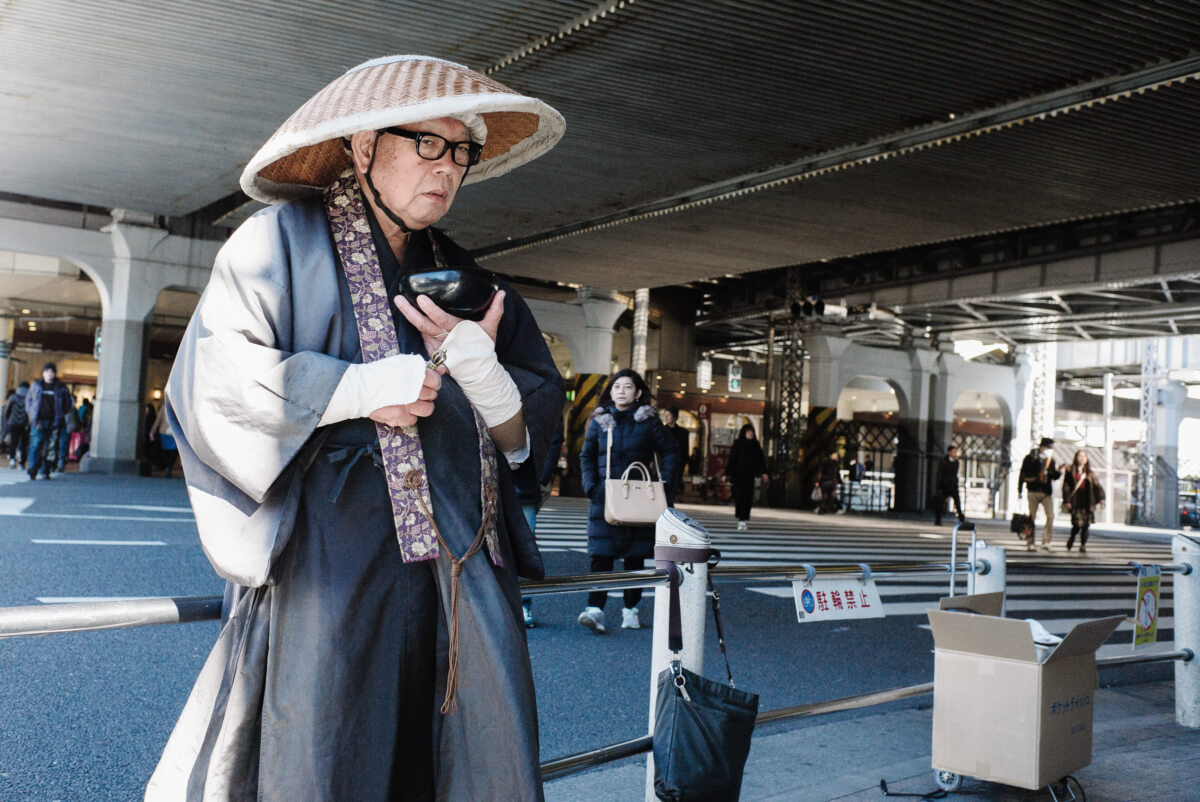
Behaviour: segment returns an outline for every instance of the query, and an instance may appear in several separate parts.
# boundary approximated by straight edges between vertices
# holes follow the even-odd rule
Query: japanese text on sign
[[[797,580],[793,583],[798,621],[805,622],[885,617],[878,591],[873,580],[817,578],[811,581]]]

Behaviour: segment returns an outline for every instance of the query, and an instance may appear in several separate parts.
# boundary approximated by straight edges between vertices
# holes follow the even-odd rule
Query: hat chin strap
[[[372,155],[367,167],[363,174],[367,184],[372,194],[375,206],[381,210],[393,223],[397,225],[404,234],[411,234],[413,230],[396,214],[384,203],[378,190],[374,184],[371,173],[378,150],[378,143],[380,132],[375,131],[375,144],[372,150]],[[469,165],[464,172],[460,182],[460,188],[470,170]]]
[[[371,158],[363,175],[373,196],[375,206],[382,211],[393,223],[397,225],[404,234],[412,234],[412,229],[384,203],[378,190],[375,185],[371,176],[371,172],[378,149],[379,132],[377,132]]]

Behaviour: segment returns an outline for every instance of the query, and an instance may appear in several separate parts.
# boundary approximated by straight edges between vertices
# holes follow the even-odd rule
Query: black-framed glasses
[[[469,167],[479,162],[483,145],[469,141],[453,142],[438,134],[427,132],[416,132],[394,127],[384,128],[383,132],[415,141],[417,153],[421,158],[432,161],[439,160],[449,149],[455,164],[464,167]]]

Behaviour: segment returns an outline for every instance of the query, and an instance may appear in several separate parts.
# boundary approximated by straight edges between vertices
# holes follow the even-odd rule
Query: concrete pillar
[[[1027,513],[1028,509],[1024,496],[1018,497],[1019,470],[1022,461],[1034,444],[1031,436],[1032,426],[1032,399],[1033,393],[1032,382],[1034,367],[1025,348],[1020,348],[1016,357],[1017,367],[1014,394],[1017,404],[1013,411],[1013,423],[1011,453],[1012,465],[1008,477],[1008,490],[1007,494],[1008,508],[1005,512],[1005,517],[1010,517],[1014,512]]]
[[[633,339],[631,353],[630,367],[645,378],[647,366],[647,335],[650,292],[648,288],[642,288],[635,291],[635,303],[632,335]]]
[[[907,406],[903,404],[898,418],[897,445],[895,463],[896,509],[911,511],[925,511],[934,478],[929,472],[936,469],[936,456],[932,452],[930,422],[934,416],[945,415],[947,385],[943,365],[939,364],[939,352],[928,349],[911,347],[907,354],[909,371]]]
[[[1158,389],[1155,412],[1157,440],[1155,451],[1164,468],[1158,483],[1156,506],[1153,517],[1169,528],[1179,528],[1178,494],[1179,442],[1179,430],[1184,410],[1184,403],[1187,398],[1187,390],[1183,382],[1171,381]]]
[[[799,482],[800,504],[806,507],[809,503],[808,492],[819,476],[820,464],[831,452],[834,446],[838,399],[846,381],[842,373],[843,356],[852,343],[848,339],[815,332],[804,335],[804,340],[809,356],[808,366],[809,374],[808,387],[809,409],[802,447],[801,477]]]
[[[577,373],[594,373],[608,375],[611,371],[613,328],[619,318],[628,309],[625,304],[613,299],[611,293],[587,288],[579,288],[578,297],[570,304],[578,306],[582,314],[582,327],[576,326],[569,332],[557,332],[570,349]]]
[[[111,237],[113,256],[110,270],[100,271],[97,282],[105,299],[98,383],[92,431],[92,446],[79,467],[82,472],[132,473],[137,471],[138,434],[142,413],[142,379],[146,323],[153,311],[159,294],[165,286],[160,261],[152,258],[156,248],[168,238],[167,232],[158,229],[115,222],[104,229]]]
[[[1189,649],[1197,656],[1188,662],[1175,660],[1175,691],[1177,724],[1185,727],[1200,728],[1200,540],[1180,535],[1173,537],[1172,547],[1174,563],[1191,565],[1190,573],[1173,575],[1174,645],[1176,650]]]

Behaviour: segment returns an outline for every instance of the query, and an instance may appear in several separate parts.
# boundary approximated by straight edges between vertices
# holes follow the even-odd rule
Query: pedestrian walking
[[[160,410],[152,428],[151,437],[155,444],[155,450],[158,456],[158,467],[164,471],[167,479],[171,478],[178,455],[178,447],[168,421],[167,407],[165,403]]]
[[[57,378],[56,364],[49,362],[43,366],[42,378],[31,383],[26,398],[26,410],[30,425],[30,437],[28,471],[31,480],[36,479],[39,472],[48,480],[58,457],[54,452],[59,440],[59,432],[65,429],[67,416],[74,416],[74,408],[67,386]],[[65,460],[65,442],[62,453]]]
[[[840,511],[840,503],[838,497],[838,492],[841,482],[839,452],[834,448],[820,464],[818,486],[821,492],[821,499],[817,510],[818,514]]]
[[[959,479],[959,464],[957,447],[952,445],[948,447],[946,455],[939,463],[936,484],[937,490],[935,498],[935,524],[940,527],[947,500],[953,500],[954,507],[957,518],[960,523],[965,521],[960,498]]]
[[[537,513],[552,494],[554,476],[557,470],[559,458],[564,440],[564,426],[560,419],[555,435],[552,439],[539,476],[533,460],[527,460],[519,465],[512,473],[519,503],[530,531],[536,533],[536,525]],[[521,600],[525,628],[536,628],[536,621],[532,609],[533,601],[532,597],[523,596]]]
[[[764,454],[752,424],[747,423],[741,429],[731,449],[725,470],[725,476],[731,482],[738,530],[748,529],[756,482],[761,478],[763,485],[769,481]]]
[[[9,440],[9,467],[26,469],[30,440],[30,420],[27,409],[27,398],[30,387],[30,382],[21,382],[6,404],[4,412],[4,422]]]
[[[1025,456],[1021,466],[1018,484],[1018,498],[1027,488],[1029,516],[1036,532],[1037,511],[1039,507],[1045,510],[1045,523],[1042,540],[1041,549],[1045,551],[1051,551],[1052,534],[1054,515],[1053,492],[1052,484],[1060,477],[1061,473],[1053,458],[1053,438],[1043,437],[1040,441],[1038,447]],[[1027,550],[1034,551],[1034,534],[1030,533],[1027,542]]]
[[[289,118],[244,168],[242,189],[270,205],[243,223],[224,245],[182,342],[167,387],[166,402],[205,553],[227,580],[227,619],[147,789],[148,800],[543,799],[533,681],[521,613],[518,575],[541,577],[542,561],[515,494],[510,466],[544,458],[565,398],[561,378],[529,307],[508,284],[477,267],[468,252],[432,226],[447,213],[463,185],[500,175],[550,150],[565,128],[557,111],[463,66],[430,57],[400,56],[367,61],[331,82]],[[423,294],[405,298],[420,278]]]
[[[1090,525],[1093,521],[1096,508],[1105,502],[1105,491],[1091,469],[1087,454],[1082,450],[1078,450],[1075,454],[1071,465],[1064,470],[1062,490],[1064,508],[1071,516],[1071,530],[1066,547],[1068,551],[1072,550],[1076,535],[1080,538],[1079,554],[1087,554],[1086,549]]]
[[[641,570],[654,551],[654,525],[636,526],[609,524],[605,517],[605,478],[619,478],[634,461],[650,467],[657,461],[669,505],[674,503],[674,480],[681,461],[675,441],[666,430],[652,406],[649,389],[641,375],[629,368],[614,373],[606,384],[586,430],[580,458],[584,491],[590,500],[588,520],[588,552],[591,573],[612,572],[617,559],[622,560],[625,571]],[[595,591],[588,595],[586,608],[578,617],[579,624],[601,635],[606,630],[603,612],[607,596],[607,591]],[[638,604],[642,597],[642,588],[625,589],[621,627],[627,629],[640,629]]]
[[[688,458],[690,434],[687,429],[678,424],[679,416],[678,406],[672,405],[665,408],[663,415],[663,422],[670,435],[674,438],[679,456],[680,462],[680,468],[677,474],[674,492],[677,497],[682,487],[684,459]]]

